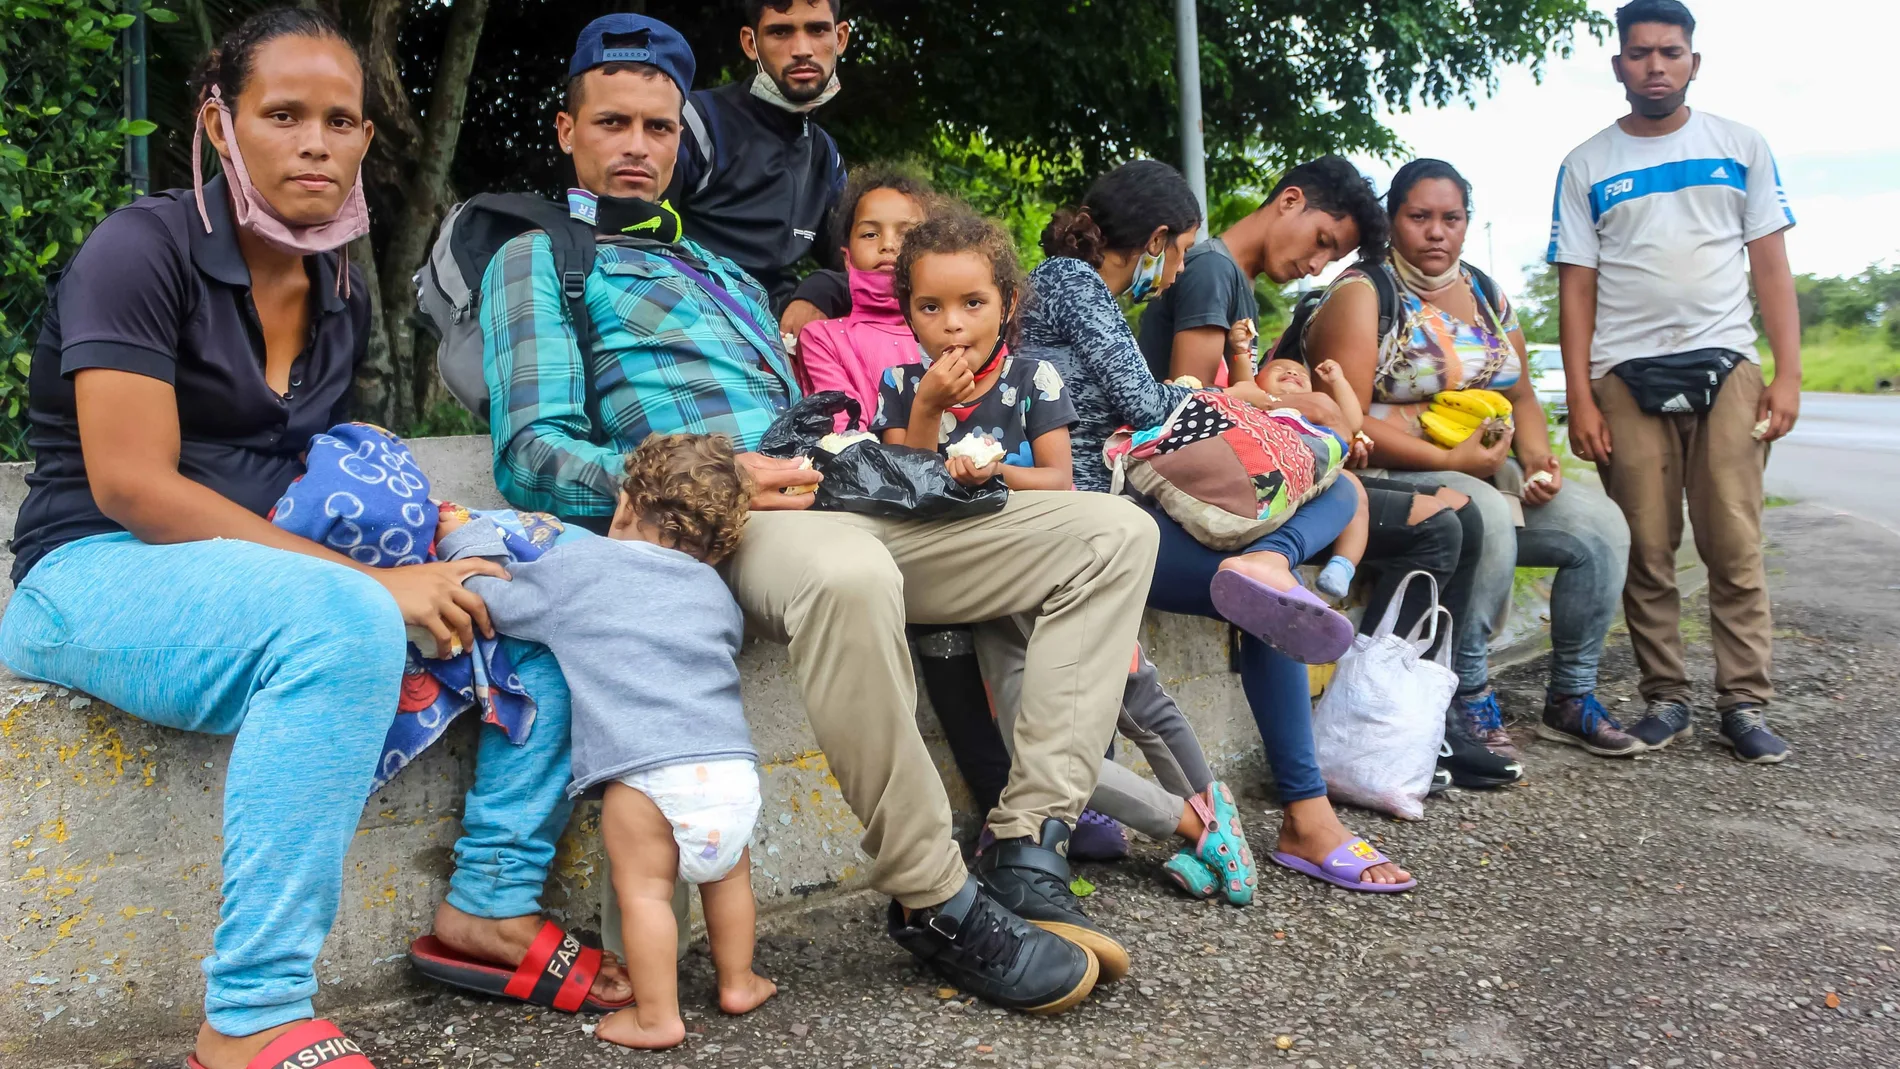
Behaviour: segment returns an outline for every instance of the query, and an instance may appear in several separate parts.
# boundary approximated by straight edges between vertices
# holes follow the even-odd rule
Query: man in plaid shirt
[[[1154,564],[1158,535],[1151,519],[1128,501],[1102,494],[1019,492],[994,516],[947,522],[904,521],[808,510],[813,498],[779,492],[818,480],[791,462],[743,455],[759,489],[749,527],[725,574],[753,632],[787,643],[813,729],[845,798],[866,829],[861,846],[875,861],[870,882],[892,899],[890,934],[960,988],[1011,1008],[1053,1013],[1079,1003],[1097,980],[1126,973],[1128,953],[1084,914],[1070,889],[1065,841],[1095,784],[1101,754],[1112,736]],[[760,288],[733,264],[678,236],[678,217],[657,200],[672,178],[694,62],[684,40],[667,25],[642,16],[611,14],[582,31],[556,133],[582,187],[569,201],[583,215],[597,198],[605,236],[583,293],[592,321],[590,352],[580,352],[545,235],[522,235],[503,248],[485,273],[482,313],[497,483],[512,504],[585,522],[611,514],[622,455],[652,433],[720,433],[748,451],[798,392]],[[1020,645],[1022,632],[1008,617],[1031,622],[1010,783],[988,821],[997,839],[971,877],[951,836],[951,810],[935,765],[918,731],[905,623],[995,622]],[[582,376],[591,372],[597,385],[599,426],[595,426]]]

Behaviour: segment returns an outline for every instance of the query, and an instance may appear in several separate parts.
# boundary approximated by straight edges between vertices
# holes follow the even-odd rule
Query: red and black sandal
[[[344,1035],[332,1022],[320,1019],[306,1021],[275,1039],[247,1063],[247,1069],[278,1069],[286,1064],[300,1069],[375,1069],[358,1044]],[[187,1069],[205,1069],[193,1054],[186,1059]]]
[[[411,945],[410,958],[421,974],[443,983],[492,996],[508,998],[569,1013],[607,1013],[633,1005],[632,997],[617,1003],[603,1003],[588,996],[601,967],[602,950],[584,945],[553,922],[545,922],[517,968],[464,957],[432,935],[419,938]]]

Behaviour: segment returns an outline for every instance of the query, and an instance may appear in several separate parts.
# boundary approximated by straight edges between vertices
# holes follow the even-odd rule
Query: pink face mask
[[[362,188],[360,165],[350,192],[336,217],[319,224],[294,224],[283,219],[252,183],[238,147],[232,117],[217,86],[211,87],[211,100],[221,117],[229,157],[224,157],[232,187],[235,222],[274,248],[291,255],[310,255],[339,249],[370,231],[367,205]],[[213,232],[205,205],[200,156],[204,126],[201,110],[192,149],[194,188],[198,208],[207,233]],[[350,291],[347,250],[338,271],[338,290],[346,297]]]

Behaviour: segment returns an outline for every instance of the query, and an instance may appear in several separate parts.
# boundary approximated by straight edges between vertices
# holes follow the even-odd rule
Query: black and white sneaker
[[[1450,771],[1441,763],[1434,770],[1433,776],[1428,791],[1428,796],[1437,796],[1451,789],[1453,782]],[[1441,747],[1441,759],[1443,756],[1443,751]]]
[[[1639,739],[1651,750],[1659,749],[1677,740],[1688,741],[1692,736],[1691,711],[1685,703],[1672,701],[1653,701],[1648,704],[1646,716],[1630,730],[1629,734]]]
[[[889,906],[888,929],[892,938],[952,985],[996,1005],[1035,1014],[1056,1014],[1071,1008],[1088,995],[1099,977],[1099,964],[1087,948],[1030,925],[988,897],[972,877],[954,897],[939,906],[913,912],[907,921],[900,905],[894,901]]]
[[[1768,764],[1782,762],[1788,755],[1788,745],[1769,728],[1761,705],[1748,702],[1723,712],[1719,741],[1732,749],[1736,758],[1744,762]]]
[[[1119,942],[1099,928],[1081,909],[1080,902],[1069,886],[1073,878],[1065,853],[1070,831],[1065,822],[1051,817],[1042,824],[1039,841],[1026,837],[998,840],[977,857],[975,873],[985,892],[998,903],[1031,924],[1086,948],[1099,963],[1101,981],[1112,982],[1126,976],[1130,966],[1128,952]]]
[[[1447,711],[1446,727],[1437,762],[1438,770],[1449,775],[1451,785],[1466,789],[1490,789],[1510,785],[1523,779],[1522,763],[1487,748],[1475,734],[1468,718],[1454,706]]]

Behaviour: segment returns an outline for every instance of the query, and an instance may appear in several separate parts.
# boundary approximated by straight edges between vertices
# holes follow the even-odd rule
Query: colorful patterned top
[[[1491,308],[1468,268],[1460,268],[1484,322],[1472,325],[1418,296],[1401,283],[1389,260],[1373,270],[1385,270],[1398,295],[1397,321],[1393,332],[1381,341],[1368,413],[1372,418],[1402,418],[1415,434],[1423,435],[1415,417],[1437,392],[1460,389],[1508,389],[1520,379],[1521,363],[1509,335],[1520,328],[1509,300],[1499,293],[1500,308]],[[1344,272],[1327,293],[1320,307],[1351,285],[1372,286],[1363,267]]]

